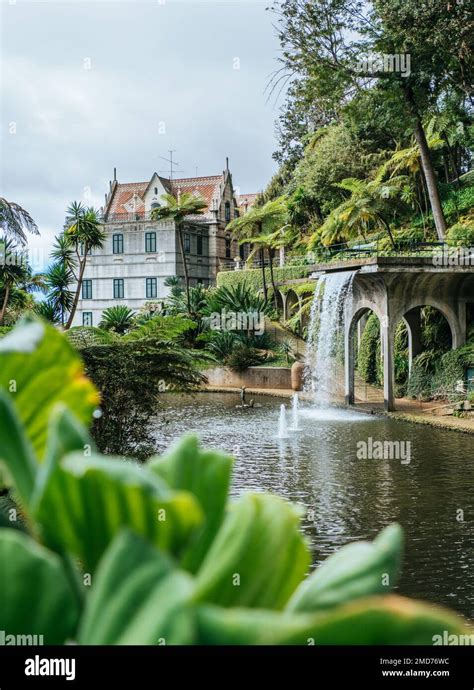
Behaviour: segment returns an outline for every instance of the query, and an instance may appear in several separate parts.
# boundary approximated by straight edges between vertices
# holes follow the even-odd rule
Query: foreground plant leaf
[[[194,640],[194,620],[189,602],[193,586],[191,576],[178,570],[171,560],[133,533],[121,532],[104,555],[93,579],[93,584],[81,624],[79,638],[80,644],[130,644],[134,645],[173,644],[191,644]]]
[[[173,492],[157,477],[145,468],[121,459],[105,458],[98,456],[84,457],[84,453],[73,453],[64,458],[49,476],[42,492],[37,498],[35,516],[40,526],[44,540],[54,549],[67,550],[80,559],[87,571],[92,572],[109,544],[117,533],[124,528],[129,528],[166,552],[177,554],[181,552],[202,520],[202,511],[193,496],[186,492]]]
[[[305,540],[299,529],[299,513],[295,506],[280,498],[267,494],[246,494],[235,503],[226,517],[197,574],[196,591],[196,600],[210,602],[226,606],[242,606],[281,609],[304,576],[309,565],[310,557]]]
[[[445,609],[392,595],[362,599],[330,610],[324,613],[305,614],[252,609],[226,609],[215,606],[201,606],[197,612],[198,643],[213,645],[405,645],[432,645],[436,635],[450,634],[463,635],[473,633],[462,618]]]
[[[1,566],[0,591],[0,630],[7,635],[42,635],[44,644],[61,644],[74,636],[79,614],[77,604],[72,592],[60,558],[37,543],[24,533],[13,529],[0,529],[0,562]],[[22,644],[34,644],[31,640]]]
[[[181,564],[192,572],[196,572],[213,540],[222,522],[230,483],[232,466],[232,458],[222,453],[210,451],[201,451],[197,436],[188,436],[183,439],[168,453],[162,457],[151,459],[147,466],[154,472],[165,480],[169,486],[176,490],[186,490],[195,495],[205,514],[205,520],[196,539],[184,553]]]
[[[30,501],[33,493],[38,466],[31,446],[26,436],[12,403],[4,391],[0,390],[0,464],[4,462],[7,472],[7,480],[13,480],[18,496],[26,506]]]
[[[92,383],[85,377],[82,363],[77,353],[62,334],[53,327],[34,317],[27,317],[9,334],[0,341],[0,388],[9,392],[37,457],[41,461],[44,455],[49,417],[54,405],[61,402],[70,408],[81,422],[89,423],[92,417],[92,413],[99,401],[98,393]]]
[[[307,612],[328,608],[368,595],[390,592],[397,580],[401,565],[403,545],[403,532],[400,526],[394,523],[383,530],[373,542],[358,542],[346,545],[325,561],[300,585],[291,598],[287,607],[288,611]]]

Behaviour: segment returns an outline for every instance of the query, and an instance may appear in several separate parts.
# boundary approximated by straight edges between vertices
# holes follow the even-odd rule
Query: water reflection
[[[300,404],[298,433],[289,432],[287,439],[278,439],[278,422],[281,399],[259,397],[260,408],[235,408],[239,397],[228,394],[166,395],[157,419],[157,438],[161,451],[186,431],[197,432],[205,445],[234,453],[235,460],[232,494],[237,495],[244,490],[271,491],[304,505],[308,512],[302,524],[310,540],[314,563],[319,562],[340,546],[353,540],[372,537],[384,526],[397,519],[405,528],[407,545],[403,576],[400,586],[402,593],[446,604],[474,618],[474,491],[474,437],[343,410],[315,410]],[[411,459],[409,465],[397,460],[357,459],[357,443],[370,438],[382,441],[400,440],[411,443]],[[464,523],[457,519],[460,508],[464,513]]]

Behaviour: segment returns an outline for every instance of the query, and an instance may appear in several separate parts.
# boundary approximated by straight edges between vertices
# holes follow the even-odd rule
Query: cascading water
[[[313,393],[313,399],[318,406],[327,406],[334,397],[338,381],[342,382],[340,374],[341,366],[336,360],[336,350],[343,345],[343,338],[338,337],[343,333],[344,311],[346,300],[352,298],[352,283],[355,272],[335,272],[322,275],[318,282],[311,310],[308,334],[304,387],[306,391]]]
[[[286,415],[286,408],[284,404],[281,404],[280,408],[280,412],[278,430],[278,438],[283,439],[288,438],[287,428]]]

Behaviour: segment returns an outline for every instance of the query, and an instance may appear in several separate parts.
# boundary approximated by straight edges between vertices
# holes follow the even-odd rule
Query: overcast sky
[[[119,182],[148,180],[155,170],[168,177],[169,165],[159,157],[169,157],[168,149],[175,149],[180,172],[176,176],[212,175],[222,172],[228,155],[235,185],[244,193],[262,190],[277,167],[270,156],[275,149],[274,124],[281,102],[267,101],[266,86],[277,66],[278,44],[267,0],[79,0],[33,1],[1,0],[2,136],[0,195],[20,204],[33,215],[42,235],[29,241],[33,250],[48,253],[53,238],[62,227],[67,206],[74,199],[101,207],[115,165]]]

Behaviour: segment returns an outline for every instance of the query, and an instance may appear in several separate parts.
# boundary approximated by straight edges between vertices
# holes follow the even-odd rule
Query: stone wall
[[[281,367],[251,367],[242,372],[237,372],[224,367],[215,367],[204,372],[208,380],[208,385],[213,387],[228,388],[240,388],[244,386],[248,388],[273,389],[291,389],[291,372],[289,368]]]

